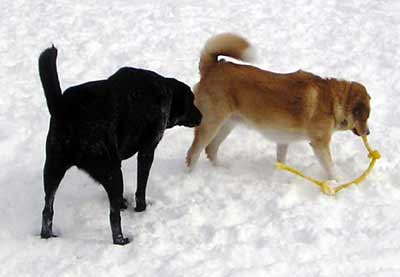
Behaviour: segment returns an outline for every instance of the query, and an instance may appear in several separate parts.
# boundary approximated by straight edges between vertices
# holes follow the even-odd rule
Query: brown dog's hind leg
[[[211,142],[212,143],[209,143],[205,149],[205,151],[209,160],[214,164],[218,163],[217,162],[217,156],[218,150],[223,141],[226,139],[231,132],[235,126],[234,123],[228,120],[226,123],[224,123],[217,133],[217,134]]]
[[[193,169],[196,163],[199,158],[200,154],[205,148],[213,139],[216,135],[224,119],[225,118],[218,118],[217,116],[213,118],[214,115],[210,115],[208,118],[212,118],[212,120],[207,120],[204,116],[200,126],[195,129],[195,136],[192,144],[188,151],[186,159],[186,164],[189,169]]]

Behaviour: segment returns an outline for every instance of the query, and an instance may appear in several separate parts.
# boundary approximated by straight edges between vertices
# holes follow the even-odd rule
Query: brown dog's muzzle
[[[368,135],[370,134],[370,130],[367,125],[363,126],[360,126],[360,124],[356,124],[355,128],[352,129],[352,131],[355,135],[360,136]]]

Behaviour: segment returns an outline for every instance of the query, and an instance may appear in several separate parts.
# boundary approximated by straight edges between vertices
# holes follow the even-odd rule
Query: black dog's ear
[[[172,127],[178,125],[189,127],[194,127],[199,125],[201,121],[202,117],[201,113],[198,109],[194,104],[194,95],[192,92],[191,88],[187,85],[174,79],[173,82],[172,99],[169,118],[168,127]]]
[[[172,106],[182,115],[185,113],[185,107],[189,107],[192,102],[193,102],[194,96],[189,86],[175,79],[171,78],[169,78],[170,87],[172,92],[173,102]]]
[[[168,126],[169,128],[174,126],[179,122],[180,118],[184,116],[185,112],[186,104],[187,99],[186,101],[185,97],[184,84],[172,78],[167,78],[168,85],[168,89],[170,93],[171,98],[171,103],[168,121]]]
[[[178,117],[182,116],[185,112],[185,103],[185,95],[176,85],[173,90],[172,88],[172,95],[171,112],[174,116]]]

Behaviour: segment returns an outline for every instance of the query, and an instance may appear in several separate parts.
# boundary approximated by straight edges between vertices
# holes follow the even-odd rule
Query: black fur
[[[54,46],[45,50],[39,57],[39,72],[51,116],[49,130],[46,143],[46,159],[44,167],[44,179],[45,201],[42,217],[41,238],[52,238],[53,203],[56,191],[66,171],[74,165],[85,171],[105,188],[110,202],[110,220],[113,242],[122,245],[130,241],[123,236],[121,229],[120,208],[126,208],[126,201],[123,197],[123,182],[121,168],[121,161],[130,157],[137,153],[138,164],[136,200],[136,211],[143,211],[146,207],[145,193],[148,176],[153,161],[155,149],[162,137],[165,129],[178,125],[193,127],[200,124],[201,114],[193,103],[193,95],[189,87],[183,83],[171,78],[165,78],[151,71],[125,67],[120,69],[108,79],[91,82],[68,88],[62,95],[56,67],[57,50]]]

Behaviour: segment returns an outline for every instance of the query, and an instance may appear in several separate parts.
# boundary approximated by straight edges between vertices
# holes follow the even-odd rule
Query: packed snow
[[[400,276],[400,140],[400,41],[400,3],[395,0],[349,0],[249,1],[243,0],[217,1],[127,0],[47,1],[1,0],[0,5],[0,84],[2,96],[0,100],[0,276],[253,276],[358,276],[389,277]],[[45,158],[44,147],[49,117],[37,69],[37,58],[42,50],[53,43],[59,48],[58,67],[63,89],[87,81],[108,77],[122,66],[132,66],[154,70],[162,75],[174,77],[192,86],[198,81],[198,62],[201,49],[208,37],[226,31],[232,31],[246,37],[257,50],[256,66],[278,72],[290,72],[300,68],[325,77],[334,77],[361,82],[366,86],[372,98],[370,144],[383,155],[370,177],[361,185],[346,190],[333,197],[325,196],[314,186],[292,175],[275,169],[275,146],[253,130],[243,128],[234,131],[220,149],[221,166],[212,166],[203,154],[195,171],[188,173],[183,160],[193,137],[193,130],[179,126],[167,132],[157,150],[148,185],[148,209],[143,213],[134,213],[132,204],[136,183],[136,157],[123,163],[125,194],[131,206],[121,214],[123,233],[133,241],[124,247],[112,245],[108,214],[108,201],[104,190],[84,173],[74,168],[69,171],[62,182],[55,199],[54,230],[58,238],[43,240],[39,236],[44,196],[42,180],[42,166]],[[359,175],[367,166],[369,161],[361,140],[350,132],[336,133],[332,143],[332,151],[340,181],[347,181]],[[287,162],[315,177],[323,177],[323,172],[307,142],[291,145]]]

